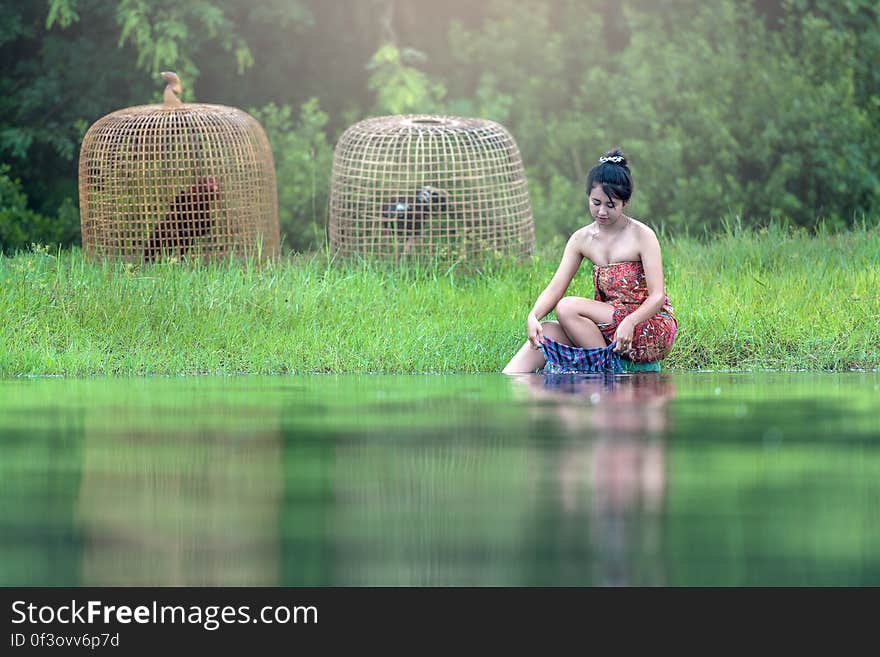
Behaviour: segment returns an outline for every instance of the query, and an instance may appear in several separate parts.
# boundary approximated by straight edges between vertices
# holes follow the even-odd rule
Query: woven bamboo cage
[[[84,137],[79,160],[79,182],[82,242],[86,255],[133,262],[154,261],[161,257],[196,258],[239,256],[275,257],[279,250],[276,181],[272,153],[264,131],[255,118],[235,108],[218,105],[180,103],[180,81],[174,73],[161,74],[169,83],[164,92],[164,103],[128,108],[114,112],[94,122]]]
[[[408,115],[371,118],[351,126],[341,137],[335,149],[329,208],[329,235],[332,249],[343,256],[359,255],[384,257],[421,256],[443,259],[460,258],[490,250],[521,255],[530,253],[534,247],[534,224],[522,159],[512,135],[502,126],[489,120],[433,115]]]

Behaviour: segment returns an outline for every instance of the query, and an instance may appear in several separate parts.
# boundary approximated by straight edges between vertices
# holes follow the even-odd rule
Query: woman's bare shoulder
[[[570,238],[570,241],[574,241],[585,247],[591,243],[596,237],[598,233],[598,228],[595,222],[594,222],[580,228],[573,233]]]
[[[654,233],[653,229],[641,220],[635,218],[630,216],[629,218],[632,225],[640,232],[646,232],[652,234]]]
[[[595,231],[595,221],[593,223],[583,226],[572,233],[571,239],[582,239],[593,234]]]
[[[568,243],[577,247],[583,257],[588,257],[591,245],[596,233],[595,222],[582,227],[575,231],[569,238]]]
[[[657,242],[657,237],[655,231],[649,226],[643,222],[634,218],[630,217],[631,223],[636,230],[639,241],[646,240]]]

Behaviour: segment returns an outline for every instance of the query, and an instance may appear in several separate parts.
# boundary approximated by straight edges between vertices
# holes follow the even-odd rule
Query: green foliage
[[[513,108],[514,100],[513,96],[498,89],[496,76],[490,72],[486,72],[481,77],[480,82],[472,98],[460,98],[448,100],[444,108],[448,113],[460,116],[477,116],[495,121],[503,124],[508,122]]]
[[[287,247],[300,250],[323,243],[329,190],[329,183],[333,153],[325,135],[328,117],[320,108],[318,100],[314,97],[302,105],[295,126],[290,107],[271,104],[250,111],[262,124],[272,147],[277,176],[280,225],[284,242]]]
[[[866,139],[870,128],[866,115],[852,101],[852,78],[838,69],[823,71],[785,52],[779,36],[768,32],[745,10],[729,3],[722,10],[715,6],[695,10],[690,21],[663,41],[656,38],[663,29],[662,21],[652,16],[634,20],[633,42],[624,57],[632,88],[623,114],[623,140],[637,140],[634,150],[641,165],[642,196],[647,198],[648,216],[661,217],[676,227],[713,228],[724,215],[739,214],[748,225],[766,217],[788,217],[802,225],[812,225],[819,216],[848,220],[853,211],[871,208],[880,198],[870,198],[871,174],[855,154],[840,149]],[[802,38],[821,45],[824,58],[844,62],[853,56],[850,43],[823,32],[821,24],[805,25]],[[715,34],[713,41],[696,38],[701,34]]]
[[[880,17],[874,0],[762,0],[758,2],[678,0],[660,4],[646,0],[493,0],[489,2],[404,3],[382,0],[323,3],[318,0],[156,0],[51,0],[47,3],[12,3],[0,17],[0,158],[13,165],[33,212],[52,217],[76,189],[76,153],[85,127],[109,111],[159,98],[163,84],[151,75],[166,67],[182,73],[186,98],[244,107],[275,107],[262,115],[276,154],[282,227],[289,246],[307,248],[323,244],[330,146],[346,126],[370,114],[444,112],[489,118],[503,123],[515,137],[527,167],[539,240],[566,235],[586,220],[582,195],[584,179],[600,154],[618,144],[629,154],[637,187],[629,212],[655,226],[676,233],[716,233],[727,220],[751,226],[771,219],[803,226],[844,226],[880,212]],[[302,108],[296,122],[283,108]]]
[[[217,40],[225,51],[233,53],[240,73],[253,64],[253,57],[248,46],[236,31],[234,24],[226,14],[223,7],[209,0],[191,0],[187,3],[174,0],[118,0],[115,9],[115,20],[120,29],[118,45],[133,44],[137,52],[137,66],[154,74],[166,68],[177,69],[193,80],[199,72],[193,56],[206,41]],[[67,28],[81,18],[76,10],[78,0],[49,0],[49,9],[45,27],[50,30],[56,23],[62,28]]]
[[[825,21],[829,29],[845,38],[853,40],[856,55],[852,60],[832,62],[835,69],[843,65],[852,69],[855,86],[855,93],[858,104],[863,107],[880,108],[880,10],[876,0],[795,0],[782,0],[785,9],[784,20],[788,38],[787,46],[801,56],[812,57],[821,53],[815,42],[803,42],[798,39],[799,25],[816,17]]]
[[[9,176],[10,169],[8,165],[0,165],[0,253],[10,253],[27,248],[32,243],[66,245],[75,242],[79,235],[79,213],[69,198],[64,201],[59,208],[57,217],[48,217],[27,208],[27,195],[22,191],[20,181]]]
[[[76,0],[49,0],[49,11],[46,20],[46,30],[51,29],[56,22],[62,28],[66,28],[75,22],[79,20],[79,16],[75,9],[76,5]]]
[[[412,49],[400,50],[392,43],[385,43],[374,54],[367,66],[368,70],[372,71],[367,86],[376,96],[376,112],[389,114],[430,113],[436,111],[446,91],[444,86],[440,83],[430,81],[426,74],[405,62],[417,63],[425,60],[424,54]]]
[[[632,2],[623,14],[628,35],[626,47],[615,53],[602,36],[610,27],[589,19],[590,9],[564,5],[561,27],[548,24],[547,12],[523,2],[499,2],[480,32],[452,33],[464,60],[479,60],[493,72],[491,86],[511,95],[514,108],[508,126],[517,138],[530,170],[536,221],[562,234],[571,232],[573,217],[585,218],[579,195],[568,198],[568,207],[555,201],[562,177],[578,188],[601,153],[618,144],[629,154],[637,189],[630,211],[657,226],[683,230],[716,230],[725,217],[737,216],[748,226],[775,216],[809,227],[821,221],[850,225],[855,217],[880,211],[877,165],[878,112],[856,102],[856,72],[850,64],[858,59],[854,35],[810,14],[790,23],[787,34],[770,31],[746,6],[735,2],[705,3],[684,1],[658,12]],[[579,32],[566,33],[564,25],[595,25],[577,57],[571,54]],[[793,42],[803,45],[804,52],[790,47]],[[474,94],[486,84],[481,78]]]
[[[175,67],[194,78],[199,70],[193,58],[205,41],[217,40],[225,51],[234,53],[239,74],[253,64],[253,57],[248,46],[238,34],[233,23],[217,3],[206,0],[191,0],[182,4],[179,0],[119,0],[117,11],[117,21],[121,28],[119,45],[123,45],[130,40],[138,52],[137,66],[155,74],[164,68]]]

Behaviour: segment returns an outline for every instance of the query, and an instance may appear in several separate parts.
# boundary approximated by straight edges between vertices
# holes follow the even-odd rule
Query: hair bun
[[[618,147],[610,151],[609,151],[599,158],[599,163],[601,164],[610,163],[615,164],[628,169],[628,163],[626,158]]]

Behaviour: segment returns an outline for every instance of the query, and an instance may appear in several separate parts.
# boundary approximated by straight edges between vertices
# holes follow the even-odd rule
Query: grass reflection
[[[0,381],[0,585],[489,585],[880,584],[880,451],[878,375],[683,374],[617,376],[319,376]]]

